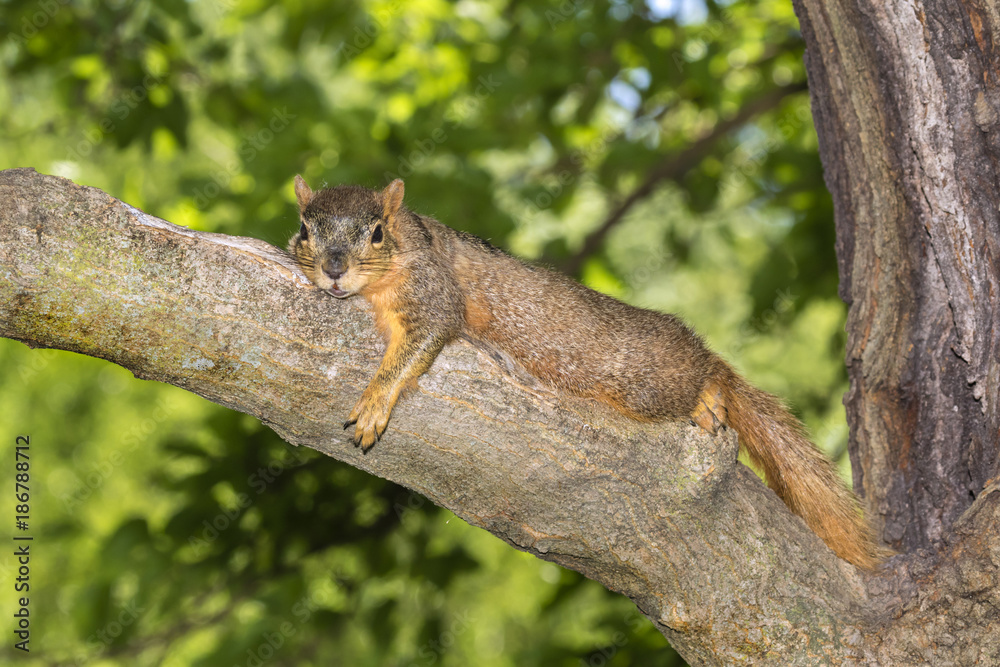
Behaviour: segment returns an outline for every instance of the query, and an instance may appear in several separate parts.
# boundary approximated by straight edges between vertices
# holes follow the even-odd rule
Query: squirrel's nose
[[[331,280],[337,281],[347,270],[346,262],[343,256],[339,253],[326,256],[322,262],[321,269]]]

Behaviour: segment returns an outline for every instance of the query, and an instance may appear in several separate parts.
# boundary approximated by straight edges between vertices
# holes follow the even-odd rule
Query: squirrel
[[[300,212],[301,229],[289,240],[288,250],[313,284],[340,300],[358,294],[372,305],[376,325],[388,345],[377,372],[344,423],[345,430],[354,424],[354,441],[365,453],[382,437],[400,393],[427,371],[446,344],[460,337],[473,338],[508,354],[529,373],[557,389],[607,404],[628,418],[646,422],[687,419],[714,435],[723,427],[733,427],[752,462],[761,469],[770,488],[841,558],[861,568],[873,569],[887,552],[879,547],[853,493],[840,482],[832,463],[808,441],[801,423],[772,395],[752,386],[706,346],[699,336],[675,316],[632,306],[585,287],[567,276],[515,258],[483,240],[403,207],[404,183],[397,178],[380,192],[351,184],[313,191],[301,176],[295,176],[295,192]]]

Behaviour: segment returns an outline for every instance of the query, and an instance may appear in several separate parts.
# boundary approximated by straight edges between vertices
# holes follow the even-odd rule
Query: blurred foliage
[[[374,187],[403,176],[409,206],[524,255],[559,265],[576,256],[589,234],[649,176],[707,138],[691,169],[654,185],[580,264],[582,281],[638,305],[681,313],[753,381],[787,398],[828,451],[844,452],[843,304],[837,299],[832,207],[823,183],[804,79],[801,38],[788,1],[665,0],[629,1],[392,0],[334,4],[308,0],[275,4],[253,1],[0,0],[0,167],[28,166],[97,187],[166,220],[199,229],[260,237],[280,246],[297,226],[291,177],[301,172],[313,186],[353,181]],[[173,387],[143,382],[104,362],[0,340],[2,446],[9,462],[17,433],[32,437],[32,654],[16,657],[25,665],[683,665],[631,602],[576,574],[518,552],[403,489],[306,450],[289,447],[252,418],[232,413]],[[1,612],[14,613],[13,556],[2,562]],[[730,132],[716,128],[761,98],[775,100]],[[0,656],[13,657],[9,634]]]

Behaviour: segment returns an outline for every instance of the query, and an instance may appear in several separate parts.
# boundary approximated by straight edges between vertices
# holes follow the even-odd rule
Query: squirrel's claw
[[[375,433],[373,429],[362,430],[359,428],[355,434],[355,446],[360,446],[365,454],[373,447],[377,441]]]
[[[382,435],[386,427],[379,428],[377,425],[373,424],[365,428],[357,427],[354,437],[355,446],[360,446],[365,453],[381,440]]]
[[[361,396],[348,418],[345,428],[352,424],[356,426],[353,438],[356,446],[360,446],[365,453],[380,441],[387,428],[392,409],[395,401],[388,396],[374,391],[370,387]]]

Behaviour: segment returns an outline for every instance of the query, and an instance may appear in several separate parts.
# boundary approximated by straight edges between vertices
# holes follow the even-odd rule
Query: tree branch
[[[650,171],[644,181],[614,208],[602,224],[587,236],[579,251],[562,264],[562,271],[576,276],[585,261],[603,245],[608,234],[624,217],[633,206],[653,193],[657,185],[666,180],[676,180],[695,167],[709,154],[718,140],[734,129],[743,125],[757,115],[775,107],[789,95],[807,90],[807,84],[796,83],[774,89],[740,108],[739,112],[731,118],[721,122],[708,133],[680,152],[671,156]]]
[[[340,424],[378,364],[381,348],[363,301],[338,301],[311,287],[284,253],[258,240],[191,231],[152,217],[99,191],[24,168],[0,173],[0,334],[34,346],[55,347],[103,358],[130,369],[137,377],[167,382],[261,419],[290,443],[306,446],[417,491],[517,548],[578,571],[631,598],[689,662],[703,664],[759,664],[842,663],[887,615],[885,602],[869,597],[858,571],[835,557],[750,471],[735,461],[736,443],[732,433],[714,438],[686,424],[645,425],[625,420],[590,402],[556,395],[505,368],[505,360],[461,341],[447,348],[414,392],[397,406],[387,434],[368,456],[352,446]],[[887,587],[886,600],[910,590],[901,584]],[[982,503],[993,520],[1000,503]]]

